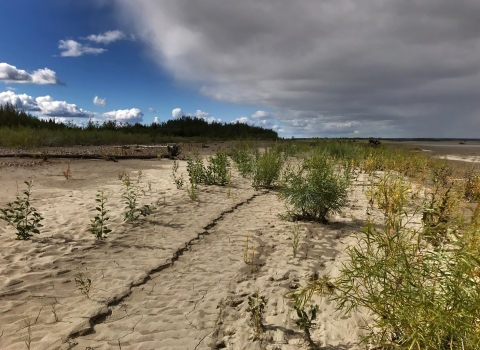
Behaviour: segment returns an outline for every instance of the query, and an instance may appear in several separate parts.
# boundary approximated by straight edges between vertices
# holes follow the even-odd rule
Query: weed
[[[221,150],[218,150],[215,155],[208,158],[208,165],[204,171],[204,180],[206,185],[212,185],[216,184],[221,185],[226,185],[229,181],[229,173],[228,169],[230,165],[228,159],[226,152]]]
[[[250,320],[253,328],[255,340],[261,337],[264,331],[263,321],[265,310],[268,300],[265,296],[259,294],[258,291],[248,297],[248,306],[247,310],[250,314]]]
[[[139,184],[143,176],[143,171],[141,170],[140,169],[137,173],[137,184]]]
[[[190,186],[187,190],[189,197],[192,201],[194,201],[198,200],[198,190],[194,183],[190,182]]]
[[[68,180],[69,179],[71,178],[71,175],[70,162],[68,162],[67,167],[63,172],[64,177]]]
[[[84,294],[87,299],[89,299],[89,295],[91,287],[91,283],[92,283],[90,278],[85,277],[83,273],[78,273],[75,277],[75,282],[78,288],[82,294]]]
[[[106,235],[112,231],[106,226],[106,221],[110,220],[107,214],[107,210],[105,209],[105,205],[107,201],[103,190],[99,190],[96,196],[97,198],[94,200],[98,203],[95,209],[97,211],[97,215],[91,221],[91,227],[90,232],[99,240],[106,238]]]
[[[297,223],[294,227],[293,234],[292,245],[293,253],[293,257],[296,258],[296,257],[300,242],[300,230],[298,226],[298,224]]]
[[[124,169],[122,172],[121,170],[118,174],[118,178],[121,182],[126,176],[127,178],[128,174]]]
[[[480,200],[480,174],[476,171],[473,166],[466,171],[464,175],[465,183],[464,196],[466,200],[471,201],[476,201]]]
[[[14,228],[17,230],[17,240],[29,240],[33,233],[38,235],[40,232],[38,228],[44,226],[39,223],[43,218],[36,210],[35,208],[31,206],[31,188],[34,186],[32,181],[24,182],[27,186],[27,190],[23,192],[24,196],[22,199],[17,193],[16,201],[8,203],[6,209],[0,209],[1,214],[0,219],[4,220]]]
[[[179,178],[177,175],[177,172],[179,167],[179,163],[175,160],[174,160],[172,168],[172,176],[177,189],[181,189],[183,187],[184,183],[183,175],[182,174]]]
[[[128,221],[130,222],[135,221],[141,216],[147,216],[153,213],[153,210],[156,209],[153,205],[145,205],[140,208],[137,208],[137,200],[144,192],[137,187],[133,185],[128,175],[123,176],[123,180],[124,189],[122,197],[127,205],[125,208],[128,210],[124,213],[124,221]]]
[[[27,328],[27,334],[24,342],[28,350],[32,349],[31,348],[32,337],[31,333],[32,319],[29,317],[24,320],[25,328]]]

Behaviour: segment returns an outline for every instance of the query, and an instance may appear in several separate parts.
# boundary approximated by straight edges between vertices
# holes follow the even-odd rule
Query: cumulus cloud
[[[0,81],[11,83],[30,83],[42,85],[46,85],[48,84],[53,85],[58,84],[62,84],[56,76],[56,74],[54,71],[47,68],[37,70],[30,73],[24,70],[18,68],[12,65],[2,62],[0,65]]]
[[[180,118],[183,116],[194,117],[205,120],[209,123],[216,122],[221,122],[221,118],[216,118],[212,116],[207,112],[202,111],[198,110],[193,113],[189,113],[185,112],[180,108],[174,108],[172,111],[172,118],[175,119]]]
[[[151,113],[157,113],[158,111],[153,108],[149,107],[151,108],[148,108],[148,112]]]
[[[106,105],[106,99],[104,98],[100,98],[97,96],[95,96],[93,100],[94,105],[101,107],[105,107]]]
[[[12,87],[11,87],[7,87],[5,88],[9,91],[14,91],[17,89]]]
[[[0,92],[0,105],[9,104],[13,105],[20,109],[30,111],[41,111],[36,101],[33,97],[29,96],[26,94],[16,94],[12,91],[6,91],[4,92]]]
[[[154,120],[153,123],[155,124],[159,124],[159,122],[160,124],[159,119],[157,115],[155,118],[154,116]]]
[[[76,41],[72,40],[60,40],[58,46],[59,50],[64,50],[59,54],[63,57],[78,57],[87,54],[93,54],[98,55],[108,50],[101,48],[94,48],[87,45],[84,45]]]
[[[58,101],[47,95],[48,96],[42,96],[35,99],[42,115],[46,116],[72,118],[89,118],[93,117],[93,113],[84,110],[80,108],[75,104],[71,104],[64,101]]]
[[[262,106],[275,111],[277,117],[297,128],[292,120],[318,128],[318,132],[350,128],[341,125],[355,125],[355,130],[390,136],[478,137],[477,132],[480,113],[480,39],[480,1],[465,0],[460,7],[455,2],[432,0],[413,1],[377,0],[299,1],[279,0],[274,3],[252,0],[219,2],[212,0],[199,1],[177,0],[118,0],[124,17],[130,17],[140,37],[146,42],[161,66],[170,71],[175,78],[197,87],[204,94],[218,100]]]
[[[6,91],[4,92],[0,92],[0,104],[9,103],[27,111],[32,112],[38,112],[38,117],[48,118],[52,117],[63,118],[90,118],[94,116],[94,114],[80,108],[75,104],[71,104],[64,101],[55,100],[50,96],[42,96],[35,98],[26,94],[16,94],[11,91]]]
[[[89,35],[88,37],[82,38],[84,39],[92,41],[96,43],[107,44],[118,40],[125,39],[126,37],[124,33],[118,30],[114,30],[112,31],[108,31],[102,34],[94,35]]]
[[[144,115],[139,108],[132,108],[132,109],[118,110],[116,110],[108,112],[102,114],[102,116],[108,119],[118,121],[116,122],[129,123],[139,123],[143,121],[143,117]]]

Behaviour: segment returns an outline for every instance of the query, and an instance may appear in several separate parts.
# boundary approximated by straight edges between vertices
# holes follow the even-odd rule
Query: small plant
[[[292,243],[293,255],[294,258],[297,258],[296,257],[300,242],[300,231],[297,223],[294,227]]]
[[[28,350],[32,349],[31,348],[32,337],[31,334],[31,326],[33,325],[32,321],[33,320],[29,317],[24,320],[25,328],[27,328],[27,334],[24,342]]]
[[[256,247],[254,243],[253,246],[250,246],[250,239],[252,238],[252,234],[248,234],[246,239],[244,249],[244,263],[251,266],[251,272],[254,273],[255,271],[255,263]]]
[[[126,176],[127,178],[128,174],[124,169],[122,172],[121,170],[118,174],[118,178],[121,182]]]
[[[91,279],[85,277],[83,273],[78,273],[75,277],[75,282],[77,286],[77,287],[84,296],[88,299],[89,299],[89,295],[91,287]]]
[[[248,297],[248,306],[247,310],[250,314],[250,319],[253,329],[254,333],[254,337],[257,339],[261,337],[264,331],[263,321],[265,310],[268,300],[265,296],[261,296],[258,291]]]
[[[190,183],[196,188],[198,184],[204,183],[205,181],[205,171],[202,159],[201,158],[198,154],[195,154],[195,159],[193,159],[189,157],[187,161],[187,170],[189,177]]]
[[[172,176],[177,189],[181,189],[183,187],[184,183],[183,175],[182,174],[179,178],[177,175],[177,172],[179,167],[179,163],[175,160],[174,160],[172,168]]]
[[[110,219],[107,215],[107,210],[105,209],[105,205],[107,201],[103,190],[99,190],[96,196],[97,198],[94,200],[98,203],[95,209],[97,211],[97,215],[91,221],[91,227],[90,232],[99,240],[106,238],[107,234],[112,231],[106,226],[106,222]]]
[[[187,190],[189,197],[192,201],[194,201],[198,200],[198,190],[194,183],[193,184],[191,181],[189,189],[188,187]]]
[[[311,327],[315,324],[314,321],[316,320],[317,314],[319,307],[318,305],[310,305],[310,310],[306,311],[303,307],[301,308],[295,305],[295,309],[299,320],[296,320],[296,324],[299,328],[303,330],[305,335],[306,340],[311,344],[313,344],[311,337],[310,331]]]
[[[124,221],[128,221],[130,222],[135,221],[141,216],[147,216],[153,213],[153,210],[156,209],[153,205],[145,205],[140,208],[137,208],[137,198],[143,193],[140,189],[132,184],[128,175],[123,177],[124,191],[122,197],[125,201],[127,210],[124,214]]]
[[[139,184],[143,176],[143,171],[141,170],[139,170],[137,174],[137,184]]]
[[[68,180],[69,179],[71,178],[71,175],[70,162],[68,162],[67,167],[63,172],[64,177]]]
[[[24,196],[23,199],[17,195],[16,201],[7,204],[6,209],[0,209],[1,214],[0,219],[4,220],[14,228],[17,230],[17,240],[29,240],[33,233],[38,235],[40,232],[38,228],[44,226],[39,223],[43,218],[36,210],[35,208],[31,206],[31,188],[34,186],[32,181],[24,182],[27,186],[27,190],[23,192]]]

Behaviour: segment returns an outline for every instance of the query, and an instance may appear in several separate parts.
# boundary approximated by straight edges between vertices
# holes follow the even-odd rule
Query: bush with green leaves
[[[246,178],[253,173],[254,155],[251,148],[249,144],[242,143],[237,145],[231,150],[230,155],[236,167],[239,171],[242,177]]]
[[[22,198],[18,194],[15,201],[8,203],[6,208],[0,210],[1,215],[0,218],[6,221],[11,226],[17,230],[16,235],[18,240],[29,240],[33,235],[31,234],[40,234],[39,228],[43,226],[40,222],[44,219],[31,204],[31,189],[33,186],[33,181],[24,182],[27,186],[27,190],[23,191],[24,197]]]
[[[222,185],[227,185],[229,178],[229,168],[230,166],[226,152],[221,150],[218,150],[215,155],[208,158],[208,164],[204,171],[204,176],[205,184],[210,185],[215,185],[213,184]]]
[[[317,280],[296,292],[308,300],[315,291],[337,302],[338,307],[347,314],[359,308],[368,310],[371,317],[367,335],[362,339],[363,343],[373,345],[380,349],[397,349],[401,350],[422,349],[457,350],[480,349],[480,203],[467,222],[457,217],[449,217],[447,239],[432,243],[429,229],[411,224],[413,219],[417,221],[423,207],[409,199],[410,187],[395,175],[378,182],[383,187],[373,199],[383,212],[383,222],[377,223],[369,216],[363,230],[357,234],[358,243],[347,247],[348,258],[337,278]]]
[[[265,188],[272,188],[277,180],[279,180],[283,163],[283,161],[281,153],[275,145],[274,147],[270,148],[266,148],[264,152],[261,154],[257,148],[254,152],[253,167],[253,181],[252,186],[257,190],[262,187]]]
[[[211,185],[226,185],[229,180],[229,168],[230,166],[226,152],[219,149],[214,156],[208,157],[208,163],[206,168],[201,157],[197,154],[195,155],[195,159],[189,158],[187,161],[187,170],[190,182],[196,188],[198,184]]]
[[[137,204],[137,200],[142,194],[143,196],[143,191],[137,186],[136,186],[130,181],[130,177],[125,175],[122,180],[124,187],[122,198],[125,200],[127,210],[124,214],[124,221],[132,222],[137,220],[141,216],[145,217],[153,213],[153,210],[156,209],[154,205],[144,205],[138,209]]]
[[[332,160],[320,154],[318,154],[304,160],[302,164],[298,166],[289,166],[284,173],[284,180],[280,189],[279,197],[287,202],[292,207],[290,215],[299,220],[311,220],[323,222],[327,222],[327,215],[339,212],[347,203],[349,182],[346,177],[336,172],[335,165]]]
[[[107,211],[105,207],[107,200],[103,190],[99,190],[96,196],[95,200],[97,203],[95,210],[97,211],[97,215],[91,221],[91,226],[90,230],[93,235],[99,240],[106,238],[107,234],[112,231],[106,226],[106,222],[110,219],[107,215]]]

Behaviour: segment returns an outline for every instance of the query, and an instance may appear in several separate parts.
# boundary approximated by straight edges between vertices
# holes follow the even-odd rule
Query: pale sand
[[[209,349],[216,348],[239,349],[307,349],[301,332],[295,325],[295,312],[290,301],[283,298],[284,294],[302,283],[316,271],[321,277],[326,273],[337,274],[346,257],[343,252],[363,224],[367,205],[361,181],[353,188],[349,206],[340,216],[331,217],[331,224],[301,223],[301,244],[297,257],[293,258],[291,240],[294,223],[279,220],[278,214],[286,213],[284,204],[271,192],[253,190],[248,182],[234,172],[231,198],[227,197],[228,187],[201,186],[199,202],[191,202],[185,188],[177,190],[171,179],[172,160],[125,160],[117,162],[75,160],[71,162],[72,179],[67,180],[61,175],[68,161],[56,160],[29,167],[0,167],[0,208],[14,199],[16,190],[15,181],[34,180],[33,203],[45,219],[41,234],[26,242],[15,240],[14,230],[0,223],[1,260],[0,269],[0,349],[26,349],[26,318],[31,320],[31,349]],[[365,315],[358,312],[346,317],[337,312],[333,303],[318,300],[320,307],[319,319],[312,330],[312,338],[318,345],[331,350],[356,349]],[[121,215],[124,205],[121,199],[121,183],[116,175],[122,170],[143,172],[141,183],[147,191],[140,204],[156,203],[154,214],[133,224],[124,223]],[[105,241],[97,242],[88,230],[93,215],[96,191],[102,187],[108,196],[109,226],[113,231]],[[265,323],[266,331],[262,340],[253,341],[249,321],[247,296],[257,290],[268,298]],[[247,234],[252,234],[257,250],[256,260],[257,270],[253,275],[242,259]],[[92,280],[90,300],[81,294],[73,280],[79,271]],[[181,161],[180,170],[186,179],[186,162]],[[58,322],[51,309],[54,304]],[[148,180],[153,190],[148,191]]]
[[[441,156],[436,156],[436,158],[450,160],[456,161],[460,161],[472,163],[476,163],[480,162],[480,157],[478,156],[468,156],[448,155],[443,155]]]

